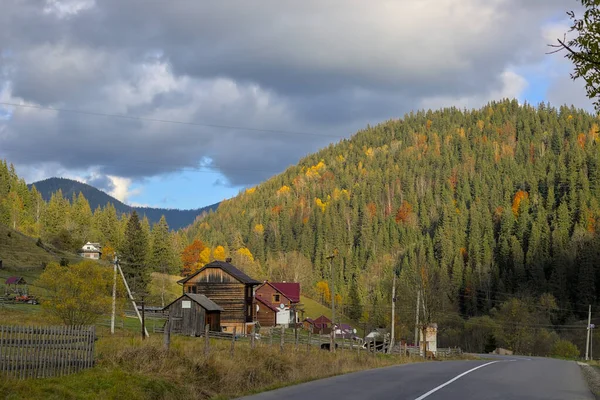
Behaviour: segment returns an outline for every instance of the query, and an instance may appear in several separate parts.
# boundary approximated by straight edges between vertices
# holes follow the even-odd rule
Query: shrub
[[[579,350],[576,345],[571,342],[567,340],[558,340],[552,348],[552,355],[556,357],[567,358],[578,358],[580,354]]]

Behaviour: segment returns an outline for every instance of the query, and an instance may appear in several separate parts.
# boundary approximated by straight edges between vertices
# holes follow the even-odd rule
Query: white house
[[[82,257],[90,259],[96,259],[94,260],[100,259],[102,253],[101,251],[101,247],[99,243],[95,243],[87,242],[81,249],[78,254]]]

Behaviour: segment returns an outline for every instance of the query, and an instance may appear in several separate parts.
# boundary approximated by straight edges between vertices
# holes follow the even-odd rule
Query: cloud
[[[0,106],[0,154],[28,171],[40,171],[45,175],[58,171],[81,171],[82,177],[94,170],[98,184],[126,199],[132,195],[131,187],[147,178],[189,169],[215,168],[225,176],[217,184],[235,186],[254,184],[297,162],[300,157],[349,135],[367,124],[399,116],[417,107],[476,106],[496,98],[519,96],[528,83],[517,67],[543,62],[549,37],[560,31],[565,6],[563,0],[416,0],[364,2],[357,0],[286,2],[267,0],[249,3],[239,0],[232,3],[179,1],[175,2],[63,0],[5,0],[0,18],[0,100],[7,102],[164,120],[198,122],[201,126],[86,115],[68,112]],[[270,130],[239,130],[235,126]],[[272,131],[305,132],[298,135]]]
[[[129,197],[137,195],[141,193],[140,189],[131,188],[132,180],[128,178],[119,177],[115,176],[108,176],[112,183],[112,189],[109,194],[122,202],[126,203]]]

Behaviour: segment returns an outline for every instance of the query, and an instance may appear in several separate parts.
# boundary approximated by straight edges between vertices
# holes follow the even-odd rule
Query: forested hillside
[[[464,318],[497,312],[498,306],[515,295],[526,300],[532,316],[544,309],[543,316],[528,319],[553,324],[582,317],[590,304],[596,304],[600,285],[598,225],[600,214],[600,145],[598,119],[583,111],[565,107],[555,109],[543,104],[534,107],[509,100],[491,103],[479,110],[447,109],[413,113],[360,131],[352,137],[302,159],[298,165],[220,205],[218,211],[188,228],[189,239],[196,238],[212,246],[221,245],[257,278],[300,280],[304,290],[326,301],[329,295],[330,266],[326,257],[337,249],[339,253],[333,260],[336,288],[345,311],[355,318],[384,326],[388,320],[393,272],[399,276],[399,324],[404,324],[405,333],[413,329],[417,290],[421,293],[425,320],[438,322],[450,314]]]
[[[80,192],[67,200],[60,189],[51,195],[47,202],[33,185],[30,190],[24,180],[18,177],[13,166],[1,160],[0,165],[0,226],[8,227],[30,237],[42,249],[52,249],[56,254],[73,256],[86,241],[99,242],[103,249],[103,258],[111,262],[116,251],[123,257],[123,268],[128,276],[144,287],[148,284],[148,278],[151,272],[180,273],[183,265],[180,256],[187,243],[186,236],[181,232],[170,231],[167,220],[164,216],[152,225],[146,216],[139,218],[134,209],[131,214],[119,213],[111,203],[93,210],[85,196]],[[0,243],[0,259],[6,258],[12,260],[10,267],[35,266],[42,266],[49,258],[22,245],[17,249],[13,242],[4,244]],[[125,264],[135,262],[135,267]],[[28,254],[14,254],[19,252]]]
[[[142,216],[146,216],[151,223],[157,223],[164,214],[169,222],[171,229],[177,230],[189,225],[201,214],[218,208],[218,203],[202,208],[186,210],[145,207],[133,207],[123,203],[102,191],[90,185],[69,179],[61,178],[50,178],[28,185],[30,188],[35,186],[45,200],[49,201],[52,195],[60,189],[65,199],[71,200],[73,196],[82,193],[89,203],[91,208],[104,207],[107,203],[111,203],[115,208],[118,214],[128,214],[135,210]]]

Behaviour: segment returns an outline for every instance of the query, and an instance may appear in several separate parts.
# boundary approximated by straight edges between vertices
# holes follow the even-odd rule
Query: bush
[[[554,357],[569,358],[578,358],[580,354],[579,350],[576,345],[571,342],[567,340],[558,340],[552,348],[552,354]]]

